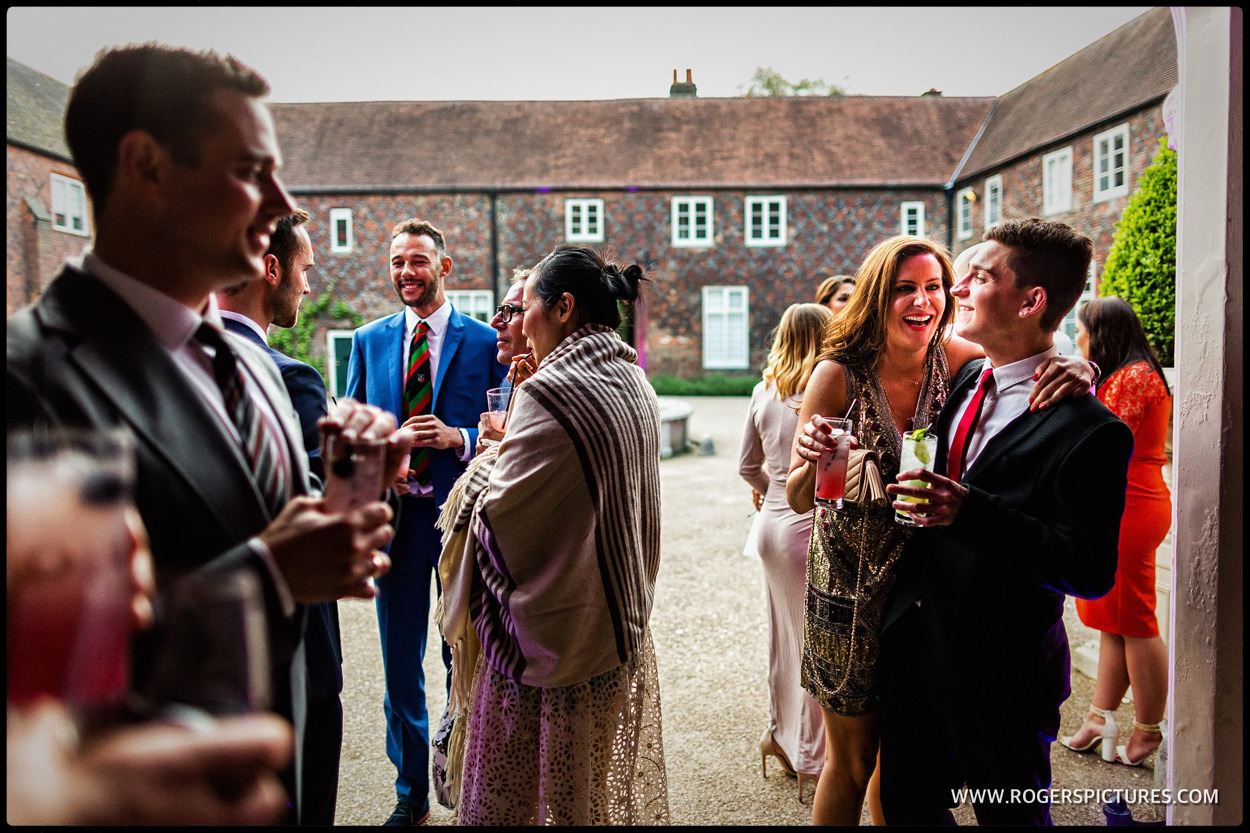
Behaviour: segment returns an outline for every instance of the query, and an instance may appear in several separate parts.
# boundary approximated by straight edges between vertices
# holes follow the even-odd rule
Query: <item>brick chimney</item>
[[[675,98],[692,98],[697,97],[697,88],[692,79],[692,73],[691,69],[686,69],[686,79],[685,83],[679,83],[676,69],[673,70],[673,83],[670,89],[670,97]]]

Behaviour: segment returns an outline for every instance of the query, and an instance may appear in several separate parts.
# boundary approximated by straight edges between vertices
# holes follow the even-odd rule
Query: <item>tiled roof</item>
[[[999,98],[987,129],[974,148],[960,174],[960,179],[983,173],[1014,158],[1086,130],[1103,121],[1162,98],[1178,83],[1176,40],[1170,10],[1160,6],[1145,13]]]
[[[361,103],[271,104],[284,157],[284,181],[293,189],[580,189],[646,187],[750,188],[939,186],[948,181],[993,104],[994,98],[909,97],[670,98],[587,101],[365,102]]]
[[[12,59],[7,59],[7,76],[6,137],[8,142],[20,144],[69,161],[70,153],[63,136],[63,119],[69,93],[68,86]]]

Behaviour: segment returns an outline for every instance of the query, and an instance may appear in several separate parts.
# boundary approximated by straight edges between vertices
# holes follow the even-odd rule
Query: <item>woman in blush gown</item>
[[[824,762],[824,733],[820,704],[801,687],[800,676],[803,642],[804,595],[806,591],[806,559],[813,512],[795,513],[787,504],[785,482],[803,391],[819,351],[824,325],[833,313],[820,304],[793,304],[782,314],[761,380],[753,390],[740,450],[740,474],[763,499],[756,525],[757,547],[764,570],[769,627],[769,723],[760,742],[762,769],[769,754],[775,757],[787,774],[797,777],[801,802],[804,780],[817,781]]]

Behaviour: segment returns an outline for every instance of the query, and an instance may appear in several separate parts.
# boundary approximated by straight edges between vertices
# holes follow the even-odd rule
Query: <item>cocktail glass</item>
[[[921,469],[932,472],[937,450],[938,438],[934,433],[926,432],[905,432],[902,439],[902,450],[900,460],[900,471]],[[906,525],[917,525],[909,512],[896,509],[896,522]],[[922,488],[929,486],[927,482],[920,480],[900,481],[900,485]],[[919,498],[903,495],[897,495],[896,500],[911,503],[923,503]]]
[[[133,441],[124,432],[81,429],[52,429],[41,432],[16,432],[9,437],[7,465],[8,571],[6,586],[7,700],[20,705],[47,694],[73,706],[91,710],[119,705],[129,687],[132,625],[132,562],[139,544],[130,520],[135,467]]]
[[[849,435],[852,430],[852,420],[843,418],[824,418],[829,426],[828,431],[833,438],[834,446],[831,452],[828,447],[822,448],[817,463],[815,483],[815,497],[817,501],[833,502],[837,508],[841,509],[845,490],[847,467],[849,456]]]
[[[496,431],[503,432],[505,428],[507,417],[507,411],[510,399],[512,388],[501,387],[487,390],[487,408],[491,425]]]

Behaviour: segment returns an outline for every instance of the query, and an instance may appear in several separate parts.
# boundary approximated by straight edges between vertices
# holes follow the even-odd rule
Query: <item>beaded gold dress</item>
[[[899,560],[914,528],[895,523],[889,497],[860,506],[846,501],[840,510],[831,503],[816,501],[808,552],[802,669],[802,686],[826,709],[849,717],[872,712],[880,702],[877,662],[880,652],[880,637],[886,609],[897,580]],[[860,447],[876,451],[884,484],[896,481],[901,453],[901,433],[894,421],[888,400],[875,371],[846,368],[848,402],[855,402],[851,418]],[[950,374],[944,350],[939,348],[927,362],[911,427],[932,425],[949,392]]]

